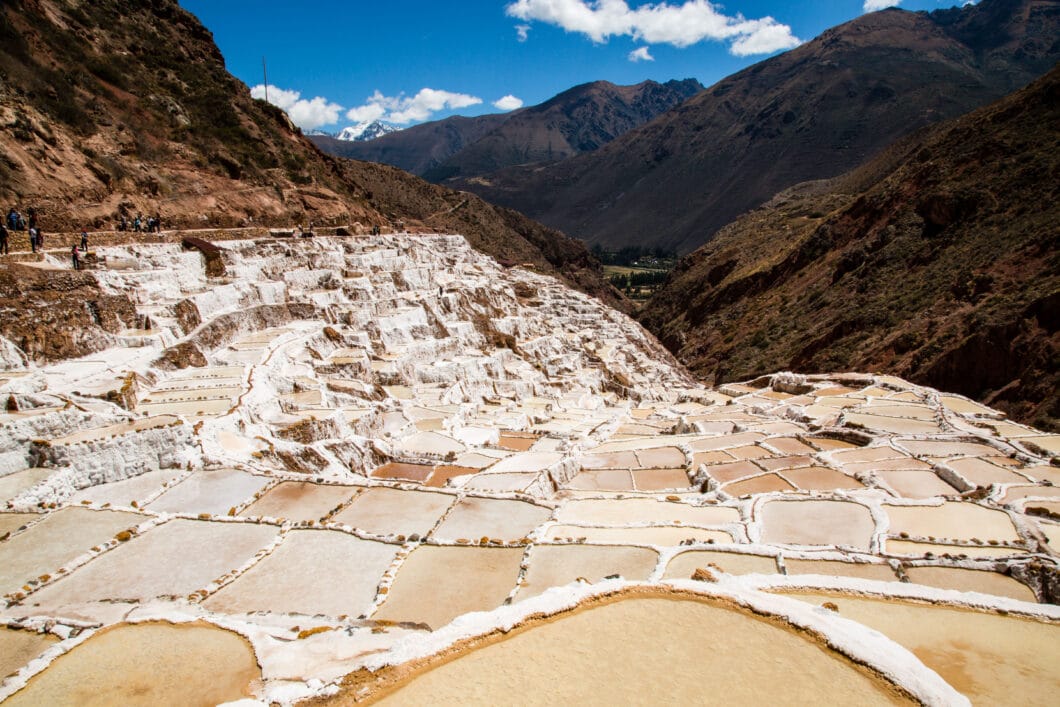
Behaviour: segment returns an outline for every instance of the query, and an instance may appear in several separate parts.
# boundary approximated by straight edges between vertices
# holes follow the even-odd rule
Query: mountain
[[[317,150],[278,108],[252,98],[247,87],[229,74],[209,31],[174,0],[75,3],[58,0],[9,0],[0,5],[0,203],[37,208],[45,232],[113,227],[122,214],[161,214],[165,227],[316,224],[388,228],[399,222],[427,229],[447,229],[466,234],[474,245],[501,259],[534,264],[621,306],[598,265],[582,245],[508,210],[496,209],[475,197],[439,188],[380,165],[342,162]]]
[[[470,177],[511,165],[550,162],[596,149],[629,130],[644,123],[703,89],[693,78],[661,84],[650,80],[632,86],[617,86],[603,80],[576,86],[539,105],[507,113],[468,118],[456,117],[422,124],[374,141],[370,145],[346,144],[320,137],[311,138],[320,148],[333,155],[394,165],[434,181],[455,177]]]
[[[693,78],[680,81],[672,80],[662,84],[652,81],[622,87],[602,80],[574,87],[541,104],[516,112],[493,131],[456,153],[423,175],[434,182],[454,177],[470,178],[513,165],[552,163],[574,155],[595,150],[634,128],[643,124],[702,90],[703,86]]]
[[[364,121],[353,126],[349,126],[343,129],[334,135],[335,139],[342,141],[369,141],[385,135],[400,131],[402,128],[377,120],[375,121]]]
[[[764,61],[723,80],[640,128],[634,129],[597,150],[544,167],[514,167],[452,184],[520,211],[593,244],[662,246],[688,252],[706,242],[720,227],[789,186],[809,180],[833,177],[857,166],[901,136],[927,124],[954,117],[999,98],[1047,72],[1060,56],[1060,3],[1055,0],[983,0],[978,5],[929,13],[892,9],[865,15],[832,29],[800,47]]]
[[[1060,65],[1037,82],[992,105],[898,142],[868,164],[836,180],[799,185],[719,231],[710,243],[681,260],[667,283],[649,302],[640,320],[695,372],[720,383],[782,368],[802,372],[851,369],[885,372],[972,397],[1046,429],[1060,430],[1060,77]]]
[[[509,114],[492,114],[475,117],[452,116],[443,120],[424,123],[365,142],[349,142],[323,136],[310,136],[310,140],[320,149],[329,154],[339,157],[392,165],[414,174],[421,175],[468,145],[490,132],[508,118]]]

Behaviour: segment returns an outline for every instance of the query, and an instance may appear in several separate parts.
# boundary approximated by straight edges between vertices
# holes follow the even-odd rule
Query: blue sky
[[[602,79],[621,84],[695,77],[707,87],[721,78],[862,14],[868,8],[887,5],[887,0],[730,0],[724,3],[695,0],[464,0],[449,3],[436,0],[301,0],[179,0],[212,31],[231,72],[262,95],[262,56],[267,59],[271,101],[283,107],[302,128],[332,130],[377,117],[404,126],[457,114],[476,115],[539,103],[576,84]],[[927,10],[959,4],[959,0],[901,0],[902,9]]]

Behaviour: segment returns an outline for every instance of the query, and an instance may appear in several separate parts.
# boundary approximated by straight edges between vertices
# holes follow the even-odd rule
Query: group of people
[[[11,232],[28,230],[29,239],[32,251],[36,253],[38,249],[43,248],[43,235],[39,227],[38,217],[35,209],[31,208],[27,210],[28,219],[12,206],[0,228],[0,253],[9,254],[9,241]]]
[[[144,219],[142,215],[138,213],[132,220],[131,225],[126,215],[122,214],[119,221],[117,230],[123,232],[131,230],[135,232],[161,233],[161,217],[157,213],[155,216]]]

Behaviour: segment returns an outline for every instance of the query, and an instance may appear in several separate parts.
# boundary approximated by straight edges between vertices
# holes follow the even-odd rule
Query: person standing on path
[[[73,269],[77,270],[81,270],[79,252],[78,248],[75,243],[71,248],[71,253],[72,263]]]
[[[0,225],[0,254],[9,254],[9,232],[2,222]]]
[[[88,244],[88,235],[86,230],[83,230],[81,234],[81,242],[80,246],[82,251],[87,252]]]

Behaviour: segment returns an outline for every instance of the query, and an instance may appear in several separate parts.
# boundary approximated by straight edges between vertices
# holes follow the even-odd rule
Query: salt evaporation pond
[[[430,704],[490,705],[517,702],[524,705],[591,704],[697,704],[714,700],[734,705],[842,703],[864,705],[907,704],[912,703],[884,681],[864,671],[816,641],[782,625],[728,606],[691,599],[635,597],[578,610],[510,633],[507,637],[469,652],[457,652],[451,659],[415,676],[378,702],[387,705]]]
[[[253,681],[261,676],[250,643],[237,634],[204,624],[175,625],[166,623],[146,623],[134,625],[121,625],[101,632],[58,659],[44,672],[31,679],[25,687],[3,703],[12,707],[46,705],[57,707],[67,705],[80,707],[112,705],[152,707],[156,705],[210,706],[250,696]]]

